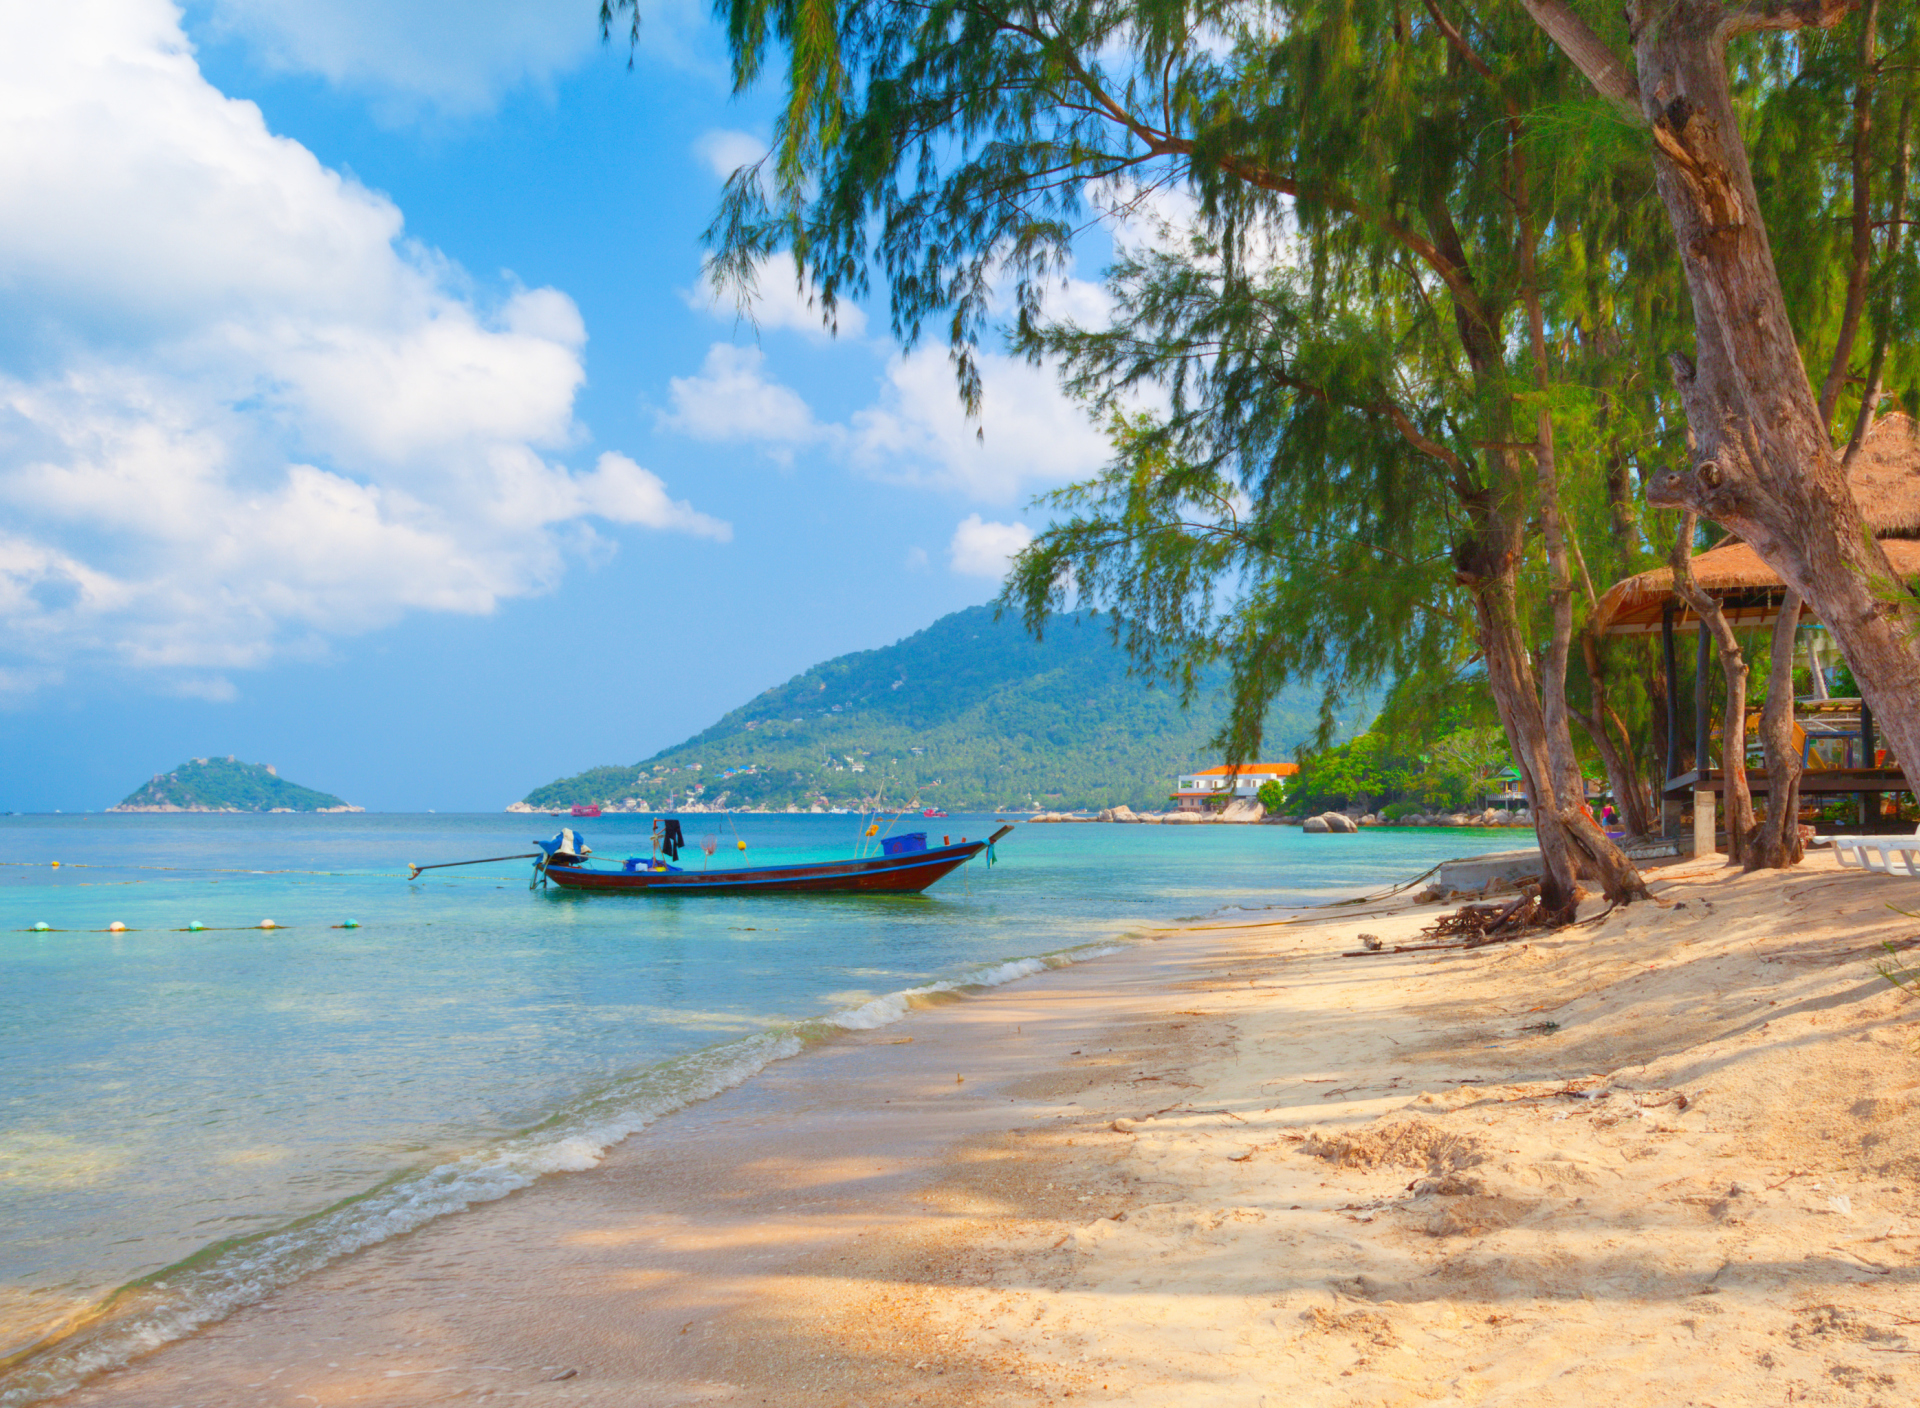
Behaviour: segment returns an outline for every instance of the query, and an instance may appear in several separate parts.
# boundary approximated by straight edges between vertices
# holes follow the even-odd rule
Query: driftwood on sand
[[[1430,936],[1439,941],[1387,946],[1371,935],[1359,935],[1364,947],[1342,953],[1344,957],[1450,949],[1467,949],[1505,942],[1524,935],[1563,925],[1572,915],[1557,915],[1541,900],[1539,881],[1535,878],[1522,881],[1519,896],[1503,904],[1469,904],[1441,916],[1421,930],[1422,936]]]

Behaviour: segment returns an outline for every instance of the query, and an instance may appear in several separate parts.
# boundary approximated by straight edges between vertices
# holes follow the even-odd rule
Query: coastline
[[[1123,953],[1026,979],[890,1026],[834,1039],[617,1146],[603,1163],[368,1248],[58,1403],[438,1402],[459,1393],[575,1403],[1026,1403],[1065,1397],[1130,1403],[1679,1402],[1690,1393],[1775,1400],[1797,1381],[1845,1404],[1915,1397],[1904,1319],[1920,1318],[1920,1241],[1904,1223],[1920,1161],[1913,1006],[1872,972],[1879,939],[1909,940],[1899,880],[1840,871],[1824,856],[1783,875],[1738,876],[1705,861],[1654,872],[1658,900],[1552,935],[1476,951],[1341,958],[1363,929],[1401,943],[1443,908],[1396,899],[1241,924],[1170,930]]]

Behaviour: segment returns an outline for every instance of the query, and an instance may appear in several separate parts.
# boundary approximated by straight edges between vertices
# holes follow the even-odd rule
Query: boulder
[[[1252,823],[1260,821],[1265,815],[1265,806],[1255,798],[1240,798],[1230,802],[1220,815],[1220,821],[1234,823]]]
[[[1331,829],[1325,815],[1316,815],[1306,819],[1302,826],[1303,833],[1327,834]]]
[[[1306,831],[1348,834],[1357,832],[1358,828],[1353,818],[1343,813],[1335,812],[1325,812],[1307,821],[1302,829]]]
[[[1204,819],[1202,813],[1191,811],[1172,811],[1163,815],[1161,821],[1165,824],[1200,824]]]
[[[1127,804],[1123,804],[1110,809],[1109,814],[1103,814],[1108,819],[1114,822],[1128,823],[1140,821],[1140,817]]]

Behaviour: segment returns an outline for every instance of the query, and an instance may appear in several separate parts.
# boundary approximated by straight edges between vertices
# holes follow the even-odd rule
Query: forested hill
[[[958,811],[1038,806],[1051,809],[1116,806],[1164,808],[1180,771],[1216,762],[1207,742],[1225,719],[1224,671],[1186,711],[1171,692],[1127,675],[1125,657],[1092,613],[1060,616],[1038,643],[1011,617],[996,622],[990,607],[952,613],[893,646],[837,657],[761,694],[699,735],[632,766],[596,768],[535,790],[522,805],[540,810],[590,803],[636,810],[856,807],[879,794],[887,805],[923,804]],[[1265,756],[1284,759],[1316,729],[1319,692],[1302,686],[1279,699],[1269,717]],[[1370,704],[1342,723],[1347,733],[1365,724]]]
[[[167,774],[158,774],[111,810],[126,812],[172,812],[176,811],[223,812],[357,812],[361,810],[332,795],[280,779],[272,765],[245,763],[230,757],[192,759]]]

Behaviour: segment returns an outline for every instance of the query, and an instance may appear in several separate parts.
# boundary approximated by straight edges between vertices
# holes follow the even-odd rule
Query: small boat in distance
[[[880,855],[837,861],[693,871],[673,865],[659,855],[627,858],[618,869],[596,869],[587,864],[592,850],[569,829],[548,842],[538,842],[543,854],[536,862],[536,876],[568,890],[683,894],[833,892],[918,893],[984,851],[990,854],[992,846],[1015,828],[1005,824],[985,840],[929,847],[925,832],[884,838]],[[677,859],[677,846],[668,845],[668,857]],[[677,833],[656,834],[657,843]]]
[[[923,817],[941,819],[949,817],[949,813],[936,807],[927,807],[921,814]]]
[[[574,804],[571,808],[569,814],[574,817],[597,818],[603,814],[598,804]]]

